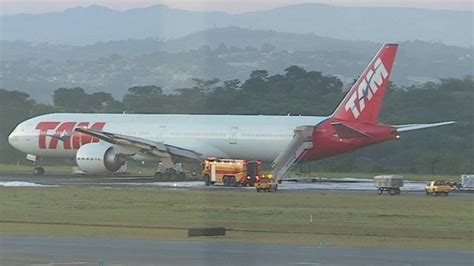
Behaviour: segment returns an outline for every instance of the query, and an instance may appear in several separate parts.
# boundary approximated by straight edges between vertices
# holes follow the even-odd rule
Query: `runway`
[[[157,189],[207,190],[227,190],[247,192],[253,192],[256,190],[251,187],[241,187],[205,186],[203,181],[188,181],[166,182],[157,181],[154,177],[146,176],[93,176],[79,175],[68,173],[50,173],[40,176],[35,176],[30,173],[24,173],[14,172],[10,173],[0,172],[0,187],[55,187],[59,186],[74,187],[93,187],[116,188]],[[373,195],[377,193],[372,180],[366,179],[355,179],[347,178],[345,179],[340,179],[336,182],[317,182],[313,183],[293,182],[284,182],[279,185],[279,190],[283,192],[294,193],[347,193],[363,195]],[[425,196],[424,188],[426,182],[415,182],[405,181],[401,195],[416,196]],[[449,195],[458,198],[474,198],[474,193],[468,193],[454,192]]]
[[[297,245],[259,244],[187,241],[137,240],[101,238],[8,236],[0,236],[0,256],[2,265],[28,265],[52,263],[75,265],[106,265],[251,265],[473,265],[474,252],[428,250],[396,249],[361,248]]]
[[[246,192],[253,192],[256,190],[251,187],[241,187],[205,186],[203,181],[160,182],[149,176],[91,176],[79,175],[68,173],[49,173],[42,176],[35,176],[30,173],[17,173],[0,173],[0,187],[16,187],[20,186],[31,187],[54,187],[58,186],[79,187],[129,188],[142,189],[171,189],[194,190],[228,190]],[[313,183],[293,182],[284,182],[278,186],[281,192],[296,193],[346,193],[364,195],[372,195],[376,194],[376,189],[373,184],[373,180],[363,179],[352,179],[348,178],[338,180],[338,182],[317,182]],[[424,190],[425,182],[415,182],[405,181],[401,195],[416,196],[425,196]],[[474,198],[474,193],[451,193],[451,196],[458,198]]]

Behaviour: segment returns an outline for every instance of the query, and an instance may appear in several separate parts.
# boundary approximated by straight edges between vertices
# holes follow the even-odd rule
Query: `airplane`
[[[20,123],[9,136],[8,141],[14,148],[27,154],[27,158],[35,162],[34,174],[44,174],[44,169],[40,163],[42,157],[74,158],[79,168],[87,174],[98,174],[117,171],[128,159],[160,161],[171,170],[177,158],[201,161],[208,157],[251,159],[259,159],[265,161],[273,161],[287,149],[295,137],[295,129],[301,126],[310,126],[312,146],[297,156],[299,161],[316,160],[348,152],[377,143],[399,139],[402,132],[452,124],[454,121],[425,124],[395,125],[385,125],[378,122],[384,96],[389,84],[389,79],[399,44],[388,44],[383,45],[331,115],[327,116],[280,116],[258,115],[193,115],[171,114],[129,114],[53,113],[32,118]]]

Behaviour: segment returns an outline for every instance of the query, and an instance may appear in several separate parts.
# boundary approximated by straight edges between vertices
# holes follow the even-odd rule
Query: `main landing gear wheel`
[[[45,172],[44,168],[42,167],[34,167],[33,172],[34,175],[43,175]]]
[[[165,175],[166,179],[171,181],[175,181],[177,175],[177,171],[176,170],[172,168],[169,168],[165,170]]]
[[[177,179],[180,181],[184,181],[186,178],[186,174],[183,172],[179,172],[181,173],[177,173]]]
[[[155,172],[154,176],[156,180],[162,180],[163,178],[163,174],[161,172],[157,171],[158,172]]]

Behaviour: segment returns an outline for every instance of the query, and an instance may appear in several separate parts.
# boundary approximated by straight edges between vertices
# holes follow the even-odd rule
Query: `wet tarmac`
[[[154,177],[150,176],[90,176],[67,173],[49,173],[41,176],[37,176],[27,173],[11,172],[13,173],[0,173],[0,186],[7,187],[55,187],[59,186],[70,187],[95,187],[118,188],[157,189],[210,190],[226,190],[248,192],[254,192],[256,188],[250,187],[225,187],[220,185],[206,186],[203,181],[179,181],[171,182],[157,181]],[[366,195],[375,195],[377,191],[372,180],[368,179],[356,179],[348,177],[344,179],[339,179],[331,181],[326,180],[314,182],[300,182],[286,181],[279,185],[279,191],[286,193],[346,193]],[[405,195],[414,196],[425,196],[424,188],[426,182],[417,182],[405,181],[404,185],[401,189],[401,196]],[[474,193],[453,192],[449,195],[458,198],[474,198]]]

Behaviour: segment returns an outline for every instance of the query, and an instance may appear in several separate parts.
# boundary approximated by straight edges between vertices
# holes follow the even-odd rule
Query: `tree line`
[[[344,96],[348,88],[337,77],[324,75],[316,71],[308,71],[298,66],[290,66],[281,74],[270,75],[266,70],[253,70],[249,78],[243,82],[237,79],[222,81],[216,78],[208,80],[193,79],[194,86],[187,88],[180,88],[169,94],[163,93],[163,89],[156,85],[135,86],[128,89],[128,93],[120,100],[114,98],[112,94],[105,92],[87,92],[82,88],[59,88],[54,91],[51,104],[38,103],[25,93],[13,90],[0,89],[0,110],[1,114],[0,133],[0,163],[11,163],[24,160],[24,154],[13,151],[7,141],[8,134],[21,121],[41,114],[57,112],[131,113],[226,114],[306,115],[329,115]],[[402,140],[397,143],[391,142],[377,145],[347,154],[312,163],[308,166],[316,170],[334,171],[412,172],[419,173],[449,173],[453,174],[473,172],[474,145],[473,114],[474,86],[472,76],[461,79],[442,79],[437,83],[428,82],[421,86],[402,87],[391,84],[386,96],[380,122],[388,124],[405,124],[456,120],[457,124],[448,127],[407,133],[402,135]]]

